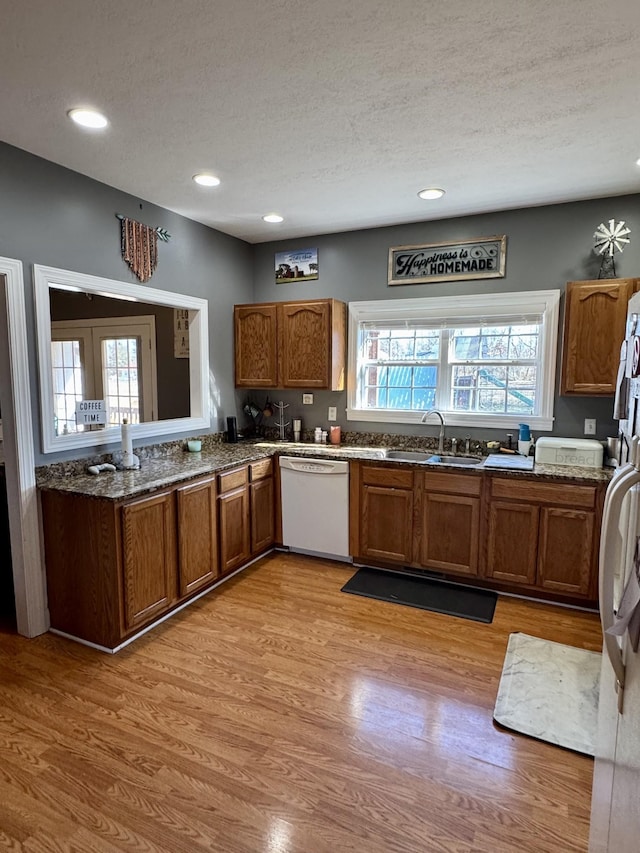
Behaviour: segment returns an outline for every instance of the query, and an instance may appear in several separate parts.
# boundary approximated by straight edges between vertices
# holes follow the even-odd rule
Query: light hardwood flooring
[[[418,853],[436,851],[463,853],[563,853],[587,850],[592,759],[497,728],[491,718],[508,637],[515,630],[588,649],[600,649],[599,621],[591,614],[501,597],[491,626],[340,593],[354,568],[294,555],[273,554],[112,657],[49,634],[29,641],[6,630],[0,634],[0,848],[21,853],[114,853],[120,851],[259,853]]]

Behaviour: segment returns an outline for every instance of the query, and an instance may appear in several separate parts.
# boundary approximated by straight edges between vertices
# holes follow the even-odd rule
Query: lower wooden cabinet
[[[356,560],[426,569],[454,577],[476,579],[480,584],[550,598],[591,602],[596,600],[598,535],[604,486],[544,481],[536,477],[502,477],[482,472],[460,472],[356,462],[351,464],[350,507],[350,551]]]
[[[413,535],[414,475],[411,469],[403,470],[381,467],[361,466],[361,490],[359,500],[359,556],[384,561],[411,563],[413,558]]]
[[[356,558],[427,568],[443,572],[477,576],[479,561],[480,509],[481,477],[471,474],[459,474],[405,467],[400,468],[364,463],[351,465],[351,550]]]
[[[595,516],[594,512],[556,507],[541,507],[537,582],[542,588],[569,594],[587,595],[595,578],[594,563],[594,546]]]
[[[219,573],[216,492],[215,476],[190,484],[178,487],[176,491],[179,536],[178,547],[178,585],[180,597],[187,596],[215,581]]]
[[[421,544],[420,561],[422,566],[441,571],[474,576],[478,574],[480,529],[480,497],[482,481],[475,475],[438,472],[426,472],[423,476]]]
[[[171,607],[177,599],[175,543],[176,539],[174,495],[171,491],[127,503],[122,508],[122,568],[125,630],[130,630],[144,625]]]
[[[272,546],[274,542],[274,497],[273,464],[271,459],[265,459],[218,475],[218,490],[220,545],[220,563],[222,572],[232,571]]]
[[[254,556],[270,548],[274,542],[274,484],[273,477],[269,476],[250,483],[249,505],[250,517],[250,541],[251,555]]]
[[[538,506],[525,503],[520,504],[503,501],[491,501],[489,508],[487,547],[487,559],[484,573],[486,577],[511,583],[536,584],[536,574],[539,512]]]
[[[114,648],[128,637],[217,580],[220,575],[236,569],[273,545],[274,516],[272,462],[269,458],[219,475],[212,475],[139,498],[118,502],[55,491],[41,492],[49,607],[52,628],[107,648]]]
[[[248,466],[244,467],[219,475],[218,494],[220,544],[220,563],[222,572],[232,571],[247,562],[250,558],[249,498],[248,481]]]
[[[536,481],[532,479],[522,480],[495,477],[491,479],[488,507],[488,524],[486,558],[484,573],[485,577],[514,584],[521,584],[571,597],[596,599],[597,555],[597,531],[600,519],[600,495],[596,486],[569,485]]]

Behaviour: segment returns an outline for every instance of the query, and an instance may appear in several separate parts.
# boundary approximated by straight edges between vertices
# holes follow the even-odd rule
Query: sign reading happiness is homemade
[[[455,241],[435,244],[396,247],[389,249],[388,285],[393,285],[504,277],[506,258],[506,236],[498,236],[486,237],[460,242]]]

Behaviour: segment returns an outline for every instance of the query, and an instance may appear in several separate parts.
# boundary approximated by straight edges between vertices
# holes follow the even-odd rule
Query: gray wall
[[[214,411],[212,431],[224,430],[226,415],[239,414],[239,425],[248,425],[241,406],[249,397],[262,404],[266,393],[234,391],[232,305],[243,302],[332,297],[346,301],[557,288],[564,289],[565,281],[598,277],[599,260],[591,251],[594,229],[609,218],[624,219],[632,229],[630,246],[615,260],[619,277],[640,276],[640,196],[636,195],[312,237],[253,246],[0,142],[0,255],[21,260],[24,266],[36,464],[87,455],[84,451],[42,455],[40,439],[32,278],[32,264],[37,263],[125,281],[137,281],[120,257],[118,212],[168,230],[173,239],[160,245],[158,268],[149,286],[208,299],[209,303],[210,381]],[[495,235],[508,235],[506,278],[502,279],[393,287],[387,287],[388,247]],[[556,397],[554,434],[581,437],[584,417],[596,418],[599,439],[613,433],[612,399]],[[383,433],[389,426],[345,421],[345,393],[316,392],[314,406],[302,406],[300,392],[277,391],[269,396],[291,404],[286,417],[301,416],[305,426],[327,425],[327,406],[338,407],[338,422],[345,428]],[[305,247],[318,247],[320,278],[315,282],[275,284],[274,252]],[[425,428],[396,426],[393,432],[420,433]],[[489,430],[471,432],[477,438],[494,437]],[[450,428],[449,435],[463,435],[467,430]]]
[[[564,289],[567,281],[597,278],[601,259],[592,252],[593,234],[599,224],[610,219],[625,220],[631,229],[630,242],[622,255],[615,255],[616,273],[619,277],[640,277],[640,195],[629,195],[615,198],[507,211],[476,216],[358,231],[262,244],[254,247],[255,301],[279,301],[324,297],[352,301],[546,289]],[[499,279],[387,287],[388,248],[394,246],[429,243],[503,234],[508,236],[506,276]],[[362,431],[418,434],[426,428],[345,421],[346,393],[316,392],[313,406],[302,405],[300,392],[277,391],[273,396],[290,404],[287,417],[302,416],[304,427],[327,426],[327,407],[334,404],[338,409],[338,422],[343,428]],[[611,418],[612,398],[556,396],[554,434],[572,437],[582,437],[585,417],[596,418],[598,439],[615,433],[616,425]],[[275,285],[274,252],[307,248],[318,248],[319,280]],[[447,434],[461,436],[469,432],[476,438],[502,437],[502,431],[474,430],[452,427]],[[252,396],[261,403],[265,392],[255,392]],[[558,358],[558,374],[560,369],[560,340]]]
[[[160,244],[158,268],[148,285],[153,288],[191,295],[209,300],[210,380],[214,410],[212,431],[223,429],[226,416],[235,414],[232,307],[234,303],[253,301],[252,266],[252,249],[250,245],[15,148],[0,143],[0,255],[21,260],[24,266],[31,386],[35,430],[34,441],[36,464],[89,455],[86,451],[42,455],[39,429],[40,417],[38,402],[32,270],[34,264],[41,264],[134,283],[138,282],[121,258],[118,213],[169,230],[171,242]]]

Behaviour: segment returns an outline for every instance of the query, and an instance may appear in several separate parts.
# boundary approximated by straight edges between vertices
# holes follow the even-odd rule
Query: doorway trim
[[[22,262],[14,259],[0,257],[0,274],[5,280],[4,292],[0,293],[0,307],[6,314],[7,342],[0,342],[0,374],[8,379],[8,393],[3,401],[3,445],[5,464],[17,626],[18,632],[27,637],[33,637],[48,631],[50,622],[46,599],[46,585],[35,473],[29,368],[23,270]]]

